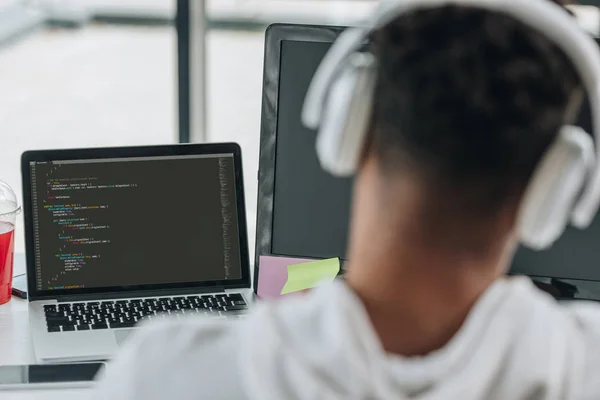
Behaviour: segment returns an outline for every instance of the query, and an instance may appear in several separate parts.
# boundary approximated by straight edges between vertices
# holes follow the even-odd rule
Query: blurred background
[[[237,141],[243,149],[250,246],[253,253],[256,210],[256,173],[258,166],[264,33],[266,26],[274,22],[344,25],[360,23],[377,1],[372,0],[11,0],[0,0],[0,179],[5,180],[21,195],[19,157],[25,149],[136,145],[210,141]],[[579,1],[584,5],[575,12],[586,28],[596,34],[600,31],[599,1]],[[23,234],[17,233],[16,252],[24,251]],[[22,232],[22,222],[16,228]]]

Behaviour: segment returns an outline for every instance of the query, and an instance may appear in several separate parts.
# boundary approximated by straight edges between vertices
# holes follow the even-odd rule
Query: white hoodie
[[[110,364],[96,393],[98,398],[142,400],[161,399],[250,399],[254,400],[363,399],[600,399],[600,305],[580,302],[561,305],[537,289],[527,278],[501,279],[490,287],[475,305],[461,329],[445,347],[426,356],[408,358],[387,354],[383,351],[360,301],[344,283],[340,282],[316,290],[308,295],[272,304],[261,304],[247,319],[232,323],[189,318],[152,324],[139,331],[115,362]]]

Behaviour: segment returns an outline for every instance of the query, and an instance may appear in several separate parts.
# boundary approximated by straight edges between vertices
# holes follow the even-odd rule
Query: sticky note
[[[281,292],[282,295],[312,288],[327,281],[333,281],[339,272],[340,268],[340,263],[338,258],[333,258],[329,259],[303,263],[290,265],[287,266],[288,278]]]
[[[257,297],[263,299],[276,299],[282,297],[281,292],[287,280],[288,274],[287,267],[290,265],[304,263],[314,261],[311,259],[296,258],[273,256],[259,256],[259,265],[257,287]]]

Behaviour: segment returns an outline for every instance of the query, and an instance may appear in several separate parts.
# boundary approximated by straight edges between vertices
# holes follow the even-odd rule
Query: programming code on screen
[[[211,281],[241,278],[241,260],[239,248],[233,155],[223,155],[72,161],[39,162],[30,164],[31,174],[37,290],[88,288]]]

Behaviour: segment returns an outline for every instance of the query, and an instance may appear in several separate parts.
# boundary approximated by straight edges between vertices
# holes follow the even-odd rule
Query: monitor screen
[[[351,179],[337,179],[324,172],[319,165],[315,150],[315,133],[302,125],[300,115],[304,99],[309,83],[321,60],[330,47],[330,43],[288,40],[282,40],[281,45],[274,184],[271,253],[275,255],[316,258],[329,257],[345,258],[352,183]],[[518,250],[511,272],[535,276],[600,281],[600,257],[596,251],[600,240],[600,219],[596,218],[591,227],[582,231],[570,227],[558,242],[548,251],[536,252],[523,248]],[[579,124],[589,131],[591,124],[588,105],[584,105]]]
[[[202,282],[242,278],[242,271],[237,220],[235,178],[233,154],[212,154],[151,157],[47,161],[30,162],[31,195],[36,289],[43,291]]]
[[[321,169],[315,151],[315,133],[302,125],[300,115],[304,99],[309,83],[321,60],[331,45],[331,43],[294,41],[284,40],[281,44],[281,55],[278,111],[273,213],[272,253],[286,256],[323,258],[334,257],[345,257],[352,181],[348,179],[336,179]]]

